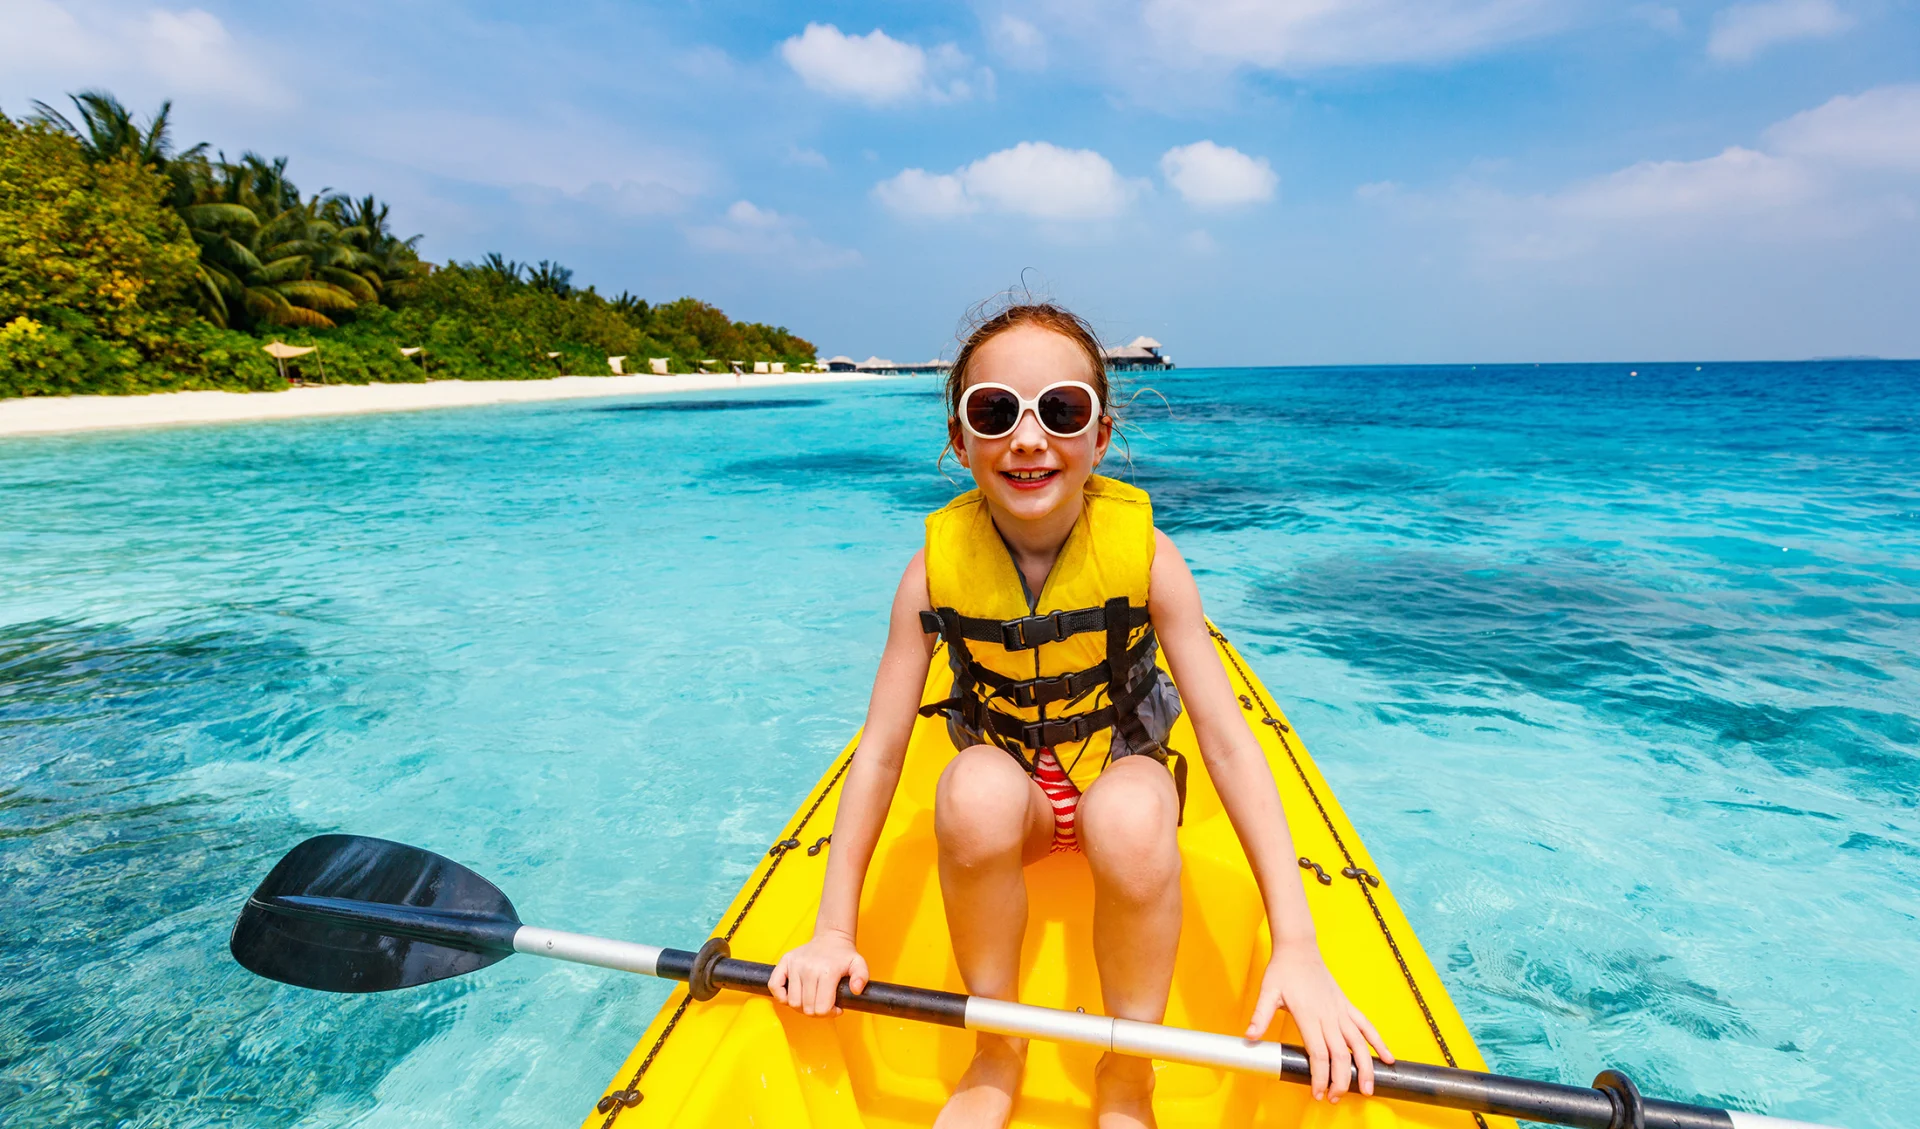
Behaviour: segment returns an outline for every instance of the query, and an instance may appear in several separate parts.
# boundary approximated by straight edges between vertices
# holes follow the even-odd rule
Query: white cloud
[[[805,85],[829,96],[864,102],[874,106],[896,105],[918,100],[943,101],[963,100],[975,94],[974,84],[958,74],[968,66],[968,57],[952,44],[942,44],[930,50],[892,38],[878,28],[866,35],[847,35],[831,24],[809,23],[802,33],[781,43],[781,55]]]
[[[305,51],[283,38],[260,40],[238,33],[205,9],[155,6],[142,0],[0,0],[0,110],[21,114],[29,98],[41,98],[72,115],[63,93],[97,87],[110,89],[142,120],[165,98],[173,99],[175,140],[186,145],[211,137],[231,154],[255,145],[271,154],[293,151],[292,176],[305,188],[361,186],[387,198],[400,183],[423,195],[433,191],[415,173],[497,188],[529,210],[577,203],[619,218],[679,212],[721,178],[711,161],[695,149],[660,141],[628,120],[610,120],[592,107],[546,104],[531,112],[522,104],[495,109],[483,98],[448,99],[428,74],[372,76],[378,62],[334,59],[325,50]],[[290,108],[326,104],[326,114],[288,113]],[[496,44],[467,42],[464,49],[485,51]],[[444,225],[423,222],[437,241]],[[371,98],[380,112],[365,112]]]
[[[1552,192],[1520,196],[1472,183],[1440,196],[1408,192],[1387,184],[1362,186],[1356,195],[1400,218],[1441,224],[1467,234],[1482,261],[1572,261],[1633,254],[1657,255],[1682,246],[1727,249],[1768,245],[1834,243],[1880,232],[1913,231],[1920,209],[1920,84],[1881,87],[1834,99],[1775,124],[1764,132],[1761,147],[1734,146],[1701,159],[1644,161]]]
[[[18,0],[5,6],[6,36],[0,38],[0,62],[9,71],[37,64],[42,67],[85,65],[99,65],[110,52],[103,35],[91,28],[83,27],[74,14],[50,0]]]
[[[815,149],[789,144],[786,154],[787,163],[800,166],[824,169],[831,167],[827,157]]]
[[[726,214],[727,220],[741,230],[776,230],[783,226],[783,218],[776,212],[758,207],[749,201],[740,200],[729,207]]]
[[[1023,69],[1036,70],[1043,69],[1047,61],[1047,44],[1045,35],[1032,22],[1011,14],[1003,14],[989,27],[989,37],[999,55],[1012,65]]]
[[[874,193],[883,205],[900,214],[934,218],[949,218],[969,214],[979,210],[980,204],[969,197],[960,174],[932,174],[923,169],[910,168],[876,185]]]
[[[1795,161],[1736,146],[1712,157],[1691,161],[1645,161],[1562,192],[1552,202],[1555,209],[1569,216],[1609,220],[1651,220],[1672,217],[1718,217],[1758,214],[1806,200],[1815,188],[1808,171]]]
[[[880,104],[903,101],[916,97],[925,85],[927,66],[926,53],[919,47],[892,39],[878,29],[865,36],[845,36],[835,26],[810,23],[801,35],[786,40],[781,47],[782,57],[808,87],[830,94]]]
[[[1023,142],[1013,148],[997,152],[968,165],[963,179],[969,195],[1003,211],[1047,219],[1107,219],[1123,211],[1133,195],[1132,187],[1121,178],[1107,159],[1093,150],[1068,150],[1043,142]]]
[[[287,90],[258,62],[257,53],[236,42],[220,18],[198,8],[118,10],[91,5],[61,5],[45,0],[9,0],[0,10],[5,35],[0,35],[0,68],[11,84],[27,82],[63,88],[107,87],[129,100],[130,108],[141,109],[131,101],[192,96],[265,110],[284,109],[294,102]]]
[[[1208,139],[1195,143],[1170,149],[1161,157],[1160,168],[1168,182],[1188,204],[1201,209],[1220,209],[1272,200],[1280,180],[1265,158],[1255,158],[1229,147],[1219,146]]]
[[[873,192],[884,206],[903,214],[946,219],[984,210],[1048,220],[1095,220],[1115,217],[1125,211],[1138,187],[1120,176],[1107,159],[1096,151],[1065,149],[1046,142],[1023,142],[1013,147],[993,153],[949,174],[935,174],[913,167],[877,185]]]
[[[744,256],[769,263],[806,269],[831,269],[855,265],[861,261],[861,255],[853,249],[835,247],[801,232],[802,223],[794,218],[756,205],[744,199],[735,202],[727,209],[721,222],[690,227],[685,231],[689,243],[700,250]]]
[[[1762,0],[1758,2],[1731,5],[1715,14],[1707,49],[1710,57],[1727,62],[1744,62],[1775,45],[1796,40],[1837,35],[1851,27],[1854,21],[1831,0]]]
[[[1920,84],[1878,87],[1856,96],[1839,96],[1812,110],[1802,112],[1771,127],[1765,135],[1775,150],[1797,157],[1852,167],[1920,171]]]
[[[1204,58],[1291,71],[1347,66],[1438,61],[1473,55],[1556,29],[1566,19],[1566,5],[1555,0],[1288,0],[1146,0],[1141,19],[1156,45],[1173,45]]]

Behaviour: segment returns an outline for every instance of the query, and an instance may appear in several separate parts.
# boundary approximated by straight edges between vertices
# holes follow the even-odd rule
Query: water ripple
[[[944,429],[935,381],[809,389],[807,396],[537,405],[0,442],[0,1119],[10,1124],[542,1125],[581,1114],[663,996],[651,982],[509,962],[458,985],[345,1000],[267,986],[234,968],[223,949],[232,908],[285,846],[313,831],[351,830],[422,842],[498,876],[528,920],[671,943],[702,937],[800,794],[859,721],[898,571],[922,539],[920,517],[958,489],[934,468]],[[1902,1125],[1920,1090],[1920,648],[1920,364],[1810,364],[1187,370],[1143,380],[1171,403],[1139,398],[1109,469],[1147,487],[1218,620],[1286,707],[1356,822],[1488,1057],[1499,1070],[1583,1083],[1604,1065],[1624,1067],[1650,1092],[1866,1129]]]

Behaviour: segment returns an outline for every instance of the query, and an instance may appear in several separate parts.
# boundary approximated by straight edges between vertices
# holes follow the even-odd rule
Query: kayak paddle
[[[484,968],[517,952],[685,982],[694,1001],[710,1000],[722,987],[767,996],[771,965],[731,958],[726,940],[711,938],[696,953],[523,925],[507,896],[481,875],[436,853],[383,839],[337,834],[309,838],[284,856],[247,900],[230,938],[235,960],[258,975],[297,986],[333,992],[377,992],[424,984]],[[985,1032],[1088,1046],[1104,1051],[1310,1082],[1307,1052],[1295,1046],[875,981],[856,996],[842,981],[837,1002],[844,1009]],[[1375,1096],[1587,1129],[1827,1129],[1808,1123],[1642,1097],[1626,1075],[1605,1070],[1589,1089],[1424,1064],[1374,1063]]]

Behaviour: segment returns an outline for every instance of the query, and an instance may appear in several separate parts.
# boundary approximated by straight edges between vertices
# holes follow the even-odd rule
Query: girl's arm
[[[857,916],[864,879],[895,791],[927,677],[935,638],[922,632],[918,612],[929,609],[923,554],[916,552],[905,572],[893,600],[888,637],[872,693],[865,726],[842,788],[814,933],[810,941],[784,955],[769,976],[772,997],[814,1016],[838,1012],[835,1002],[838,981],[848,977],[852,992],[862,992],[870,974],[856,947]]]
[[[1237,703],[1208,632],[1197,587],[1187,566],[1170,539],[1156,530],[1156,552],[1150,577],[1149,603],[1154,627],[1198,739],[1203,760],[1245,852],[1265,905],[1274,948],[1246,1034],[1251,1041],[1263,1037],[1278,1006],[1293,1014],[1311,1061],[1313,1095],[1319,1099],[1330,1091],[1335,1102],[1347,1088],[1351,1069],[1357,1062],[1361,1092],[1372,1093],[1371,1043],[1386,1063],[1394,1061],[1380,1036],[1363,1014],[1348,1003],[1323,962],[1294,856],[1288,824],[1268,762]]]

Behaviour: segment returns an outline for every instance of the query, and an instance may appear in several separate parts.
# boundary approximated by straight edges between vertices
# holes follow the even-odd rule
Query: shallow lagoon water
[[[251,979],[224,954],[232,913],[274,858],[304,835],[344,829],[429,845],[497,878],[529,921],[669,944],[695,944],[862,713],[893,581],[919,539],[919,516],[954,492],[934,467],[940,406],[931,381],[0,441],[0,1122],[70,1126],[575,1124],[666,993],[658,983],[526,960],[412,993],[362,998],[320,996]],[[1920,364],[1233,370],[1157,374],[1134,406],[1131,472],[1198,573],[1210,611],[1285,705],[1360,828],[1496,1068],[1574,1082],[1619,1065],[1651,1092],[1861,1128],[1905,1124],[1920,1087],[1920,694]]]

